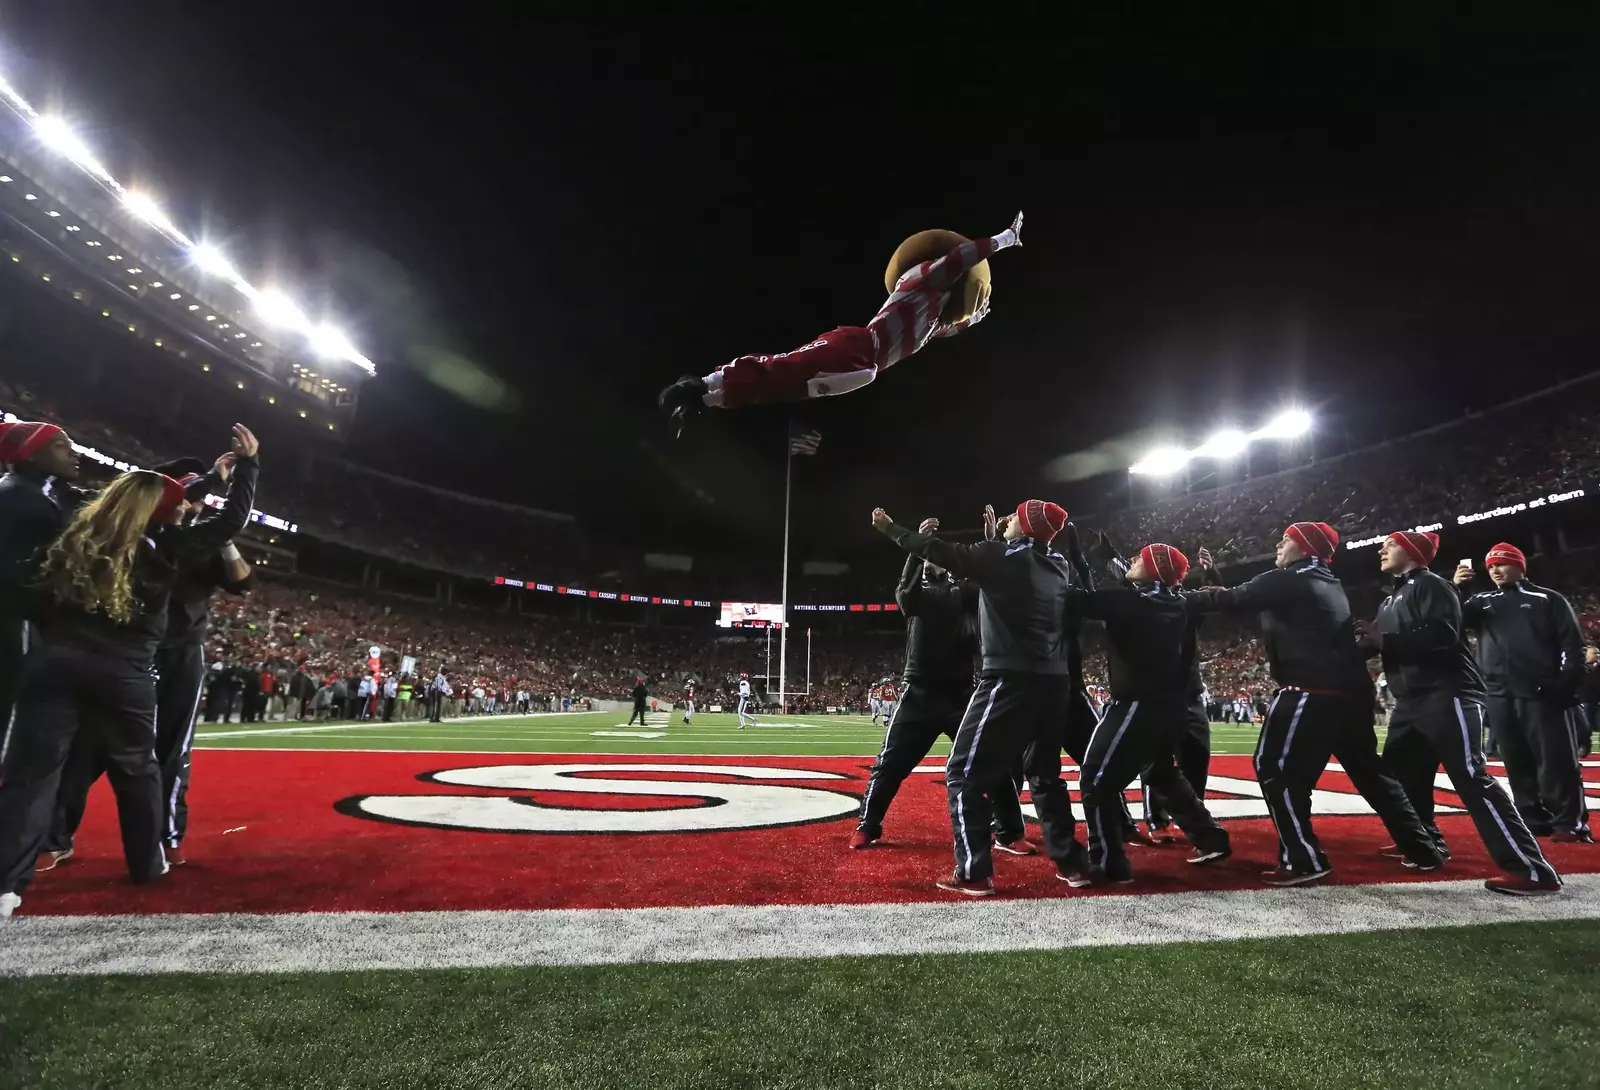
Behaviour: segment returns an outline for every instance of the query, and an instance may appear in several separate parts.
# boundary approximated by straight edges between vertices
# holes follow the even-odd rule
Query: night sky
[[[447,4],[409,20],[398,5],[57,2],[15,6],[4,29],[5,67],[42,106],[53,89],[118,174],[150,184],[182,223],[204,227],[251,273],[272,270],[341,317],[381,373],[363,389],[353,456],[436,484],[563,511],[662,551],[771,540],[780,532],[785,412],[708,415],[685,442],[671,443],[653,405],[663,383],[747,352],[783,352],[838,324],[864,324],[882,301],[882,266],[903,236],[931,226],[988,235],[1026,210],[1025,248],[995,257],[993,313],[976,331],[929,347],[857,394],[799,407],[796,418],[824,433],[821,456],[797,466],[795,511],[809,556],[854,546],[879,502],[906,523],[928,513],[973,526],[977,507],[1043,494],[1079,511],[1103,508],[1116,480],[1070,480],[1088,450],[1122,466],[1162,433],[1193,444],[1220,423],[1254,426],[1291,402],[1314,409],[1330,446],[1397,434],[1594,367],[1600,334],[1594,295],[1600,234],[1600,67],[1590,26],[1547,23],[1369,21],[1317,26],[1210,12],[1203,23],[1114,25],[1076,14],[1041,25],[913,20],[754,34],[711,24],[555,25]]]

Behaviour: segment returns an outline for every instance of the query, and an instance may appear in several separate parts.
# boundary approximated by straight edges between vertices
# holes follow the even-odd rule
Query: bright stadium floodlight
[[[202,242],[190,247],[189,258],[201,271],[213,276],[226,279],[237,279],[239,274],[227,257],[214,245]]]
[[[1282,412],[1265,426],[1251,435],[1251,439],[1290,439],[1297,438],[1309,432],[1312,426],[1312,419],[1310,414],[1304,410],[1294,409]]]
[[[273,289],[269,289],[260,292],[254,300],[255,309],[262,317],[275,326],[297,331],[308,331],[310,326],[309,320],[304,313],[296,304],[280,291]]]
[[[324,324],[309,331],[307,335],[313,349],[318,355],[329,358],[347,359],[356,354],[356,350],[345,335],[334,327]]]
[[[62,119],[51,116],[40,116],[33,121],[33,127],[47,147],[70,160],[100,180],[116,185],[108,171],[84,142]]]
[[[274,290],[262,291],[246,281],[234,265],[213,245],[195,242],[168,217],[154,197],[126,190],[63,118],[40,114],[0,71],[0,102],[25,119],[46,148],[68,160],[119,198],[125,209],[189,252],[190,261],[203,272],[224,281],[252,302],[269,322],[312,337],[317,352],[355,364],[371,376],[377,373],[372,361],[360,353],[344,335],[328,327],[314,328],[308,318],[282,293]],[[88,246],[95,247],[102,245],[97,239],[87,239]],[[0,183],[13,181],[10,175],[0,175]],[[26,200],[38,200],[38,194],[28,193]],[[78,225],[68,225],[70,232],[79,230]],[[250,347],[260,347],[261,341],[254,341]]]
[[[1189,453],[1175,447],[1163,447],[1151,452],[1142,460],[1129,468],[1129,472],[1137,475],[1162,476],[1172,474],[1185,467],[1191,459]]]
[[[1242,454],[1249,444],[1251,437],[1239,429],[1224,429],[1216,433],[1201,446],[1193,452],[1195,456],[1224,460],[1230,459]]]
[[[192,242],[181,229],[176,226],[151,196],[142,193],[128,192],[123,195],[122,202],[129,212],[183,246],[191,246]]]

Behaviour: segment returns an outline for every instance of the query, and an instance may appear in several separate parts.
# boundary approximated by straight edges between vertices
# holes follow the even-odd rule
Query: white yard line
[[[286,972],[633,963],[1028,950],[1333,934],[1497,923],[1600,919],[1600,875],[1577,875],[1559,897],[1521,898],[1489,894],[1478,880],[1134,896],[1099,896],[903,904],[513,911],[15,917],[0,923],[0,975]]]

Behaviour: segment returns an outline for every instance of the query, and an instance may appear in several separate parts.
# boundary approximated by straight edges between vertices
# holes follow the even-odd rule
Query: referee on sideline
[[[1526,580],[1526,557],[1515,545],[1500,542],[1489,551],[1484,564],[1496,589],[1470,594],[1474,571],[1466,563],[1457,567],[1453,580],[1461,594],[1464,625],[1478,632],[1477,661],[1485,682],[1490,735],[1499,745],[1516,808],[1534,836],[1548,836],[1556,842],[1592,842],[1579,763],[1577,693],[1584,674],[1585,650],[1579,623],[1570,603],[1559,593]]]
[[[1061,749],[1074,686],[1072,645],[1068,632],[1072,570],[1066,558],[1051,548],[1051,542],[1067,523],[1067,512],[1056,504],[1027,499],[1005,523],[1003,539],[958,545],[896,525],[881,507],[873,510],[872,525],[902,548],[978,585],[982,676],[962,720],[947,763],[946,780],[956,860],[954,872],[937,883],[938,887],[971,896],[993,895],[990,796],[1011,788],[1009,773],[1020,755],[1040,822],[1045,850],[1063,881],[1084,871],[1087,856],[1077,841],[1070,797],[1061,776]],[[991,506],[984,513],[986,538],[991,537],[998,524]]]
[[[849,842],[850,849],[866,849],[881,838],[883,820],[901,785],[928,753],[941,733],[954,739],[972,693],[973,662],[977,643],[973,624],[979,591],[971,580],[956,580],[949,572],[913,554],[908,556],[896,592],[896,602],[908,625],[903,690],[888,723],[883,747],[870,773],[858,825]],[[1025,824],[1014,780],[1010,778],[990,799],[996,822],[995,848],[1017,855],[1037,855],[1037,848],[1025,839]],[[917,533],[930,536],[938,531],[939,521],[930,517],[920,524]]]

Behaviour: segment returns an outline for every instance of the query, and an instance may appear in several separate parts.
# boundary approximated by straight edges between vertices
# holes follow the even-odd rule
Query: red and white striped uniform
[[[950,337],[983,320],[988,305],[967,320],[945,324],[938,319],[967,271],[999,250],[1017,244],[1017,235],[1008,229],[993,237],[966,241],[938,259],[923,263],[903,273],[883,307],[865,327],[842,327],[823,334],[796,350],[776,355],[751,355],[737,358],[706,377],[708,406],[730,408],[753,404],[798,401],[850,392],[872,382],[879,372],[919,351],[933,337]]]

